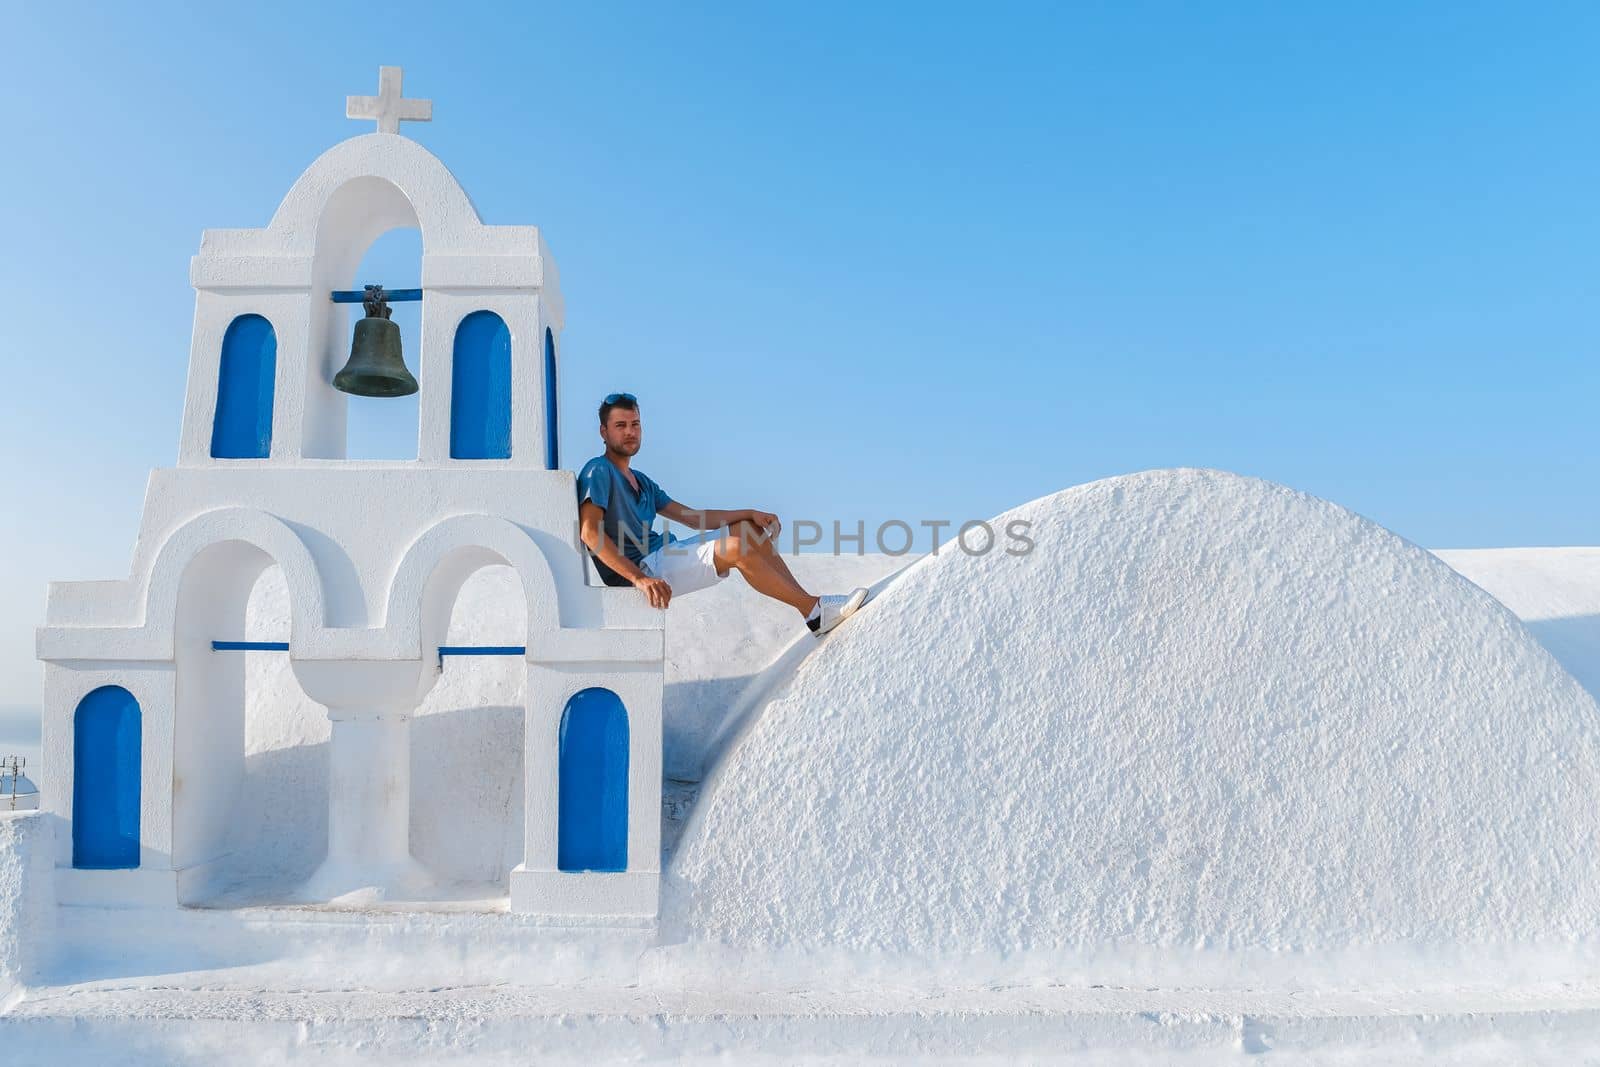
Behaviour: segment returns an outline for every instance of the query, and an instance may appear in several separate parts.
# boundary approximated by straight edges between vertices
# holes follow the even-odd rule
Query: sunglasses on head
[[[637,399],[633,394],[625,392],[617,392],[608,394],[603,400],[604,404],[614,404],[620,401],[626,401],[632,403],[637,403]]]

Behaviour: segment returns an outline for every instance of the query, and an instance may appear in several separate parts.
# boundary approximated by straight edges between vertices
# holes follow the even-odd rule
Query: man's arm
[[[659,506],[659,513],[667,518],[700,531],[713,530],[742,521],[748,521],[776,536],[779,532],[780,524],[777,515],[753,509],[691,509],[676,500]]]
[[[580,506],[580,538],[594,555],[614,571],[626,578],[637,588],[644,592],[652,606],[665,609],[670,601],[671,589],[665,580],[647,576],[605,535],[602,524],[604,515],[603,509],[592,501],[584,500]]]

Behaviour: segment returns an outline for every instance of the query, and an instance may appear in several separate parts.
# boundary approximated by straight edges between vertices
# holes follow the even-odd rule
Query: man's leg
[[[729,568],[738,570],[752,587],[763,594],[785,602],[807,617],[817,605],[818,598],[808,593],[796,580],[766,534],[746,521],[729,526],[728,532],[717,540],[714,557],[719,573],[725,573]]]
[[[752,539],[759,539],[761,544],[770,550],[769,554],[774,564],[781,573],[797,586],[799,586],[798,580],[794,577],[776,544],[776,538],[770,537],[765,530],[755,529],[751,535]]]

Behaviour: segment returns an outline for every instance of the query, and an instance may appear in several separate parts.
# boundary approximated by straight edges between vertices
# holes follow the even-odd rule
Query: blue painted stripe
[[[385,290],[385,300],[390,303],[399,302],[415,302],[423,299],[423,289],[411,289]],[[363,303],[366,295],[364,291],[333,291],[330,296],[333,303]]]
[[[511,334],[506,324],[495,312],[477,311],[466,316],[456,329],[452,361],[451,435],[450,456],[454,459],[506,459],[511,457]]]
[[[518,656],[526,654],[526,646],[440,646],[437,653],[441,656]],[[213,651],[264,651],[287,652],[290,646],[288,642],[244,641],[218,641],[211,642]]]

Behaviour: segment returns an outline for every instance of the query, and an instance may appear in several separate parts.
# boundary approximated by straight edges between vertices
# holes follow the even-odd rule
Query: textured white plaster
[[[1434,553],[1460,573],[1490,593],[1522,619],[1532,633],[1590,693],[1600,701],[1600,547],[1439,550]]]
[[[524,828],[522,759],[527,671],[517,657],[450,657],[411,721],[411,852],[444,882],[506,891],[508,871],[520,861]],[[230,832],[218,895],[270,896],[310,875],[327,838],[327,717],[323,707],[305,696],[284,653],[241,653],[247,702],[244,723],[245,776],[236,803],[225,813]],[[737,574],[715,587],[677,599],[666,615],[664,738],[668,775],[697,780],[705,746],[756,674],[798,636],[814,641],[792,609],[756,594]],[[461,585],[439,644],[462,646],[522,645],[526,642],[525,600],[515,571],[501,564],[476,569]],[[873,582],[907,563],[905,557],[797,555],[788,562],[802,582],[823,592]],[[273,566],[264,573],[250,595],[243,640],[283,641],[291,626],[289,592],[283,571]],[[631,588],[618,593],[642,600]]]
[[[1215,1064],[1255,1053],[1297,1064],[1403,1063],[1585,1063],[1600,1034],[1600,985],[1592,978],[1417,988],[1390,982],[1379,990],[1154,987],[1148,982],[1109,986],[1064,979],[1024,983],[885,983],[868,974],[818,987],[789,976],[767,989],[741,986],[722,974],[709,982],[684,973],[650,930],[555,926],[505,914],[420,914],[263,909],[168,912],[146,915],[137,931],[117,913],[64,908],[62,941],[71,948],[47,979],[0,1017],[0,1039],[20,1062],[347,1064],[427,1058],[429,1062],[507,1064],[664,1060],[719,1063],[874,1062]],[[129,975],[133,960],[150,976]]]
[[[1216,472],[1179,470],[1116,478],[1042,498],[994,520],[1030,519],[1037,549],[1028,556],[939,554],[911,568],[797,668],[709,777],[664,887],[664,923],[692,942],[894,959],[1067,959],[1124,949],[1160,971],[1162,954],[1328,954],[1451,952],[1465,945],[1552,945],[1552,957],[1589,948],[1600,920],[1600,856],[1592,847],[1600,769],[1596,704],[1503,607],[1425,552],[1339,507],[1271,484]]]
[[[666,614],[664,721],[665,762],[669,777],[698,782],[706,750],[729,713],[762,672],[791,643],[802,637],[815,641],[795,609],[754,592],[736,571],[714,586],[673,600]],[[860,555],[789,554],[784,559],[806,590],[816,594],[847,592],[857,586],[869,586],[912,562],[908,557],[877,554]]]
[[[52,820],[42,812],[6,812],[0,812],[0,1005],[23,983],[32,980],[49,945],[54,919]]]

